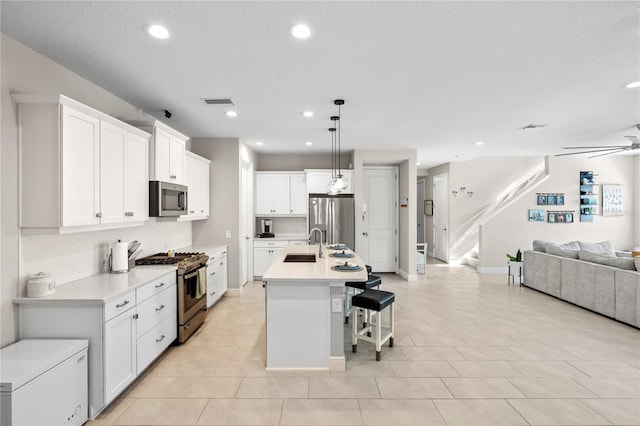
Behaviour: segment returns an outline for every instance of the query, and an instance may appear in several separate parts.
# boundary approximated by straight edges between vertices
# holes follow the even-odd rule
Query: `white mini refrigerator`
[[[88,365],[87,360],[88,340],[80,339],[28,339],[17,342],[0,350],[0,422],[1,426],[44,425],[82,425],[88,420]]]

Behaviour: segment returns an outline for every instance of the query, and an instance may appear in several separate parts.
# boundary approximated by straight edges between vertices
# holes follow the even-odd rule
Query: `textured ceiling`
[[[639,135],[634,125],[640,121],[640,89],[625,89],[623,84],[640,80],[640,1],[593,1],[349,2],[290,2],[136,1],[37,2],[1,1],[1,31],[190,136],[195,137],[238,137],[259,152],[327,152],[330,148],[329,117],[337,112],[332,99],[346,99],[342,112],[342,149],[417,149],[422,167],[492,155],[540,155],[560,153],[560,146],[625,144],[624,134]],[[232,97],[239,117],[229,120],[221,106],[207,106],[200,99]],[[165,24],[173,36],[163,41],[152,39],[143,31],[147,23]],[[301,21],[310,25],[314,33],[306,42],[290,38],[288,28]],[[530,123],[550,124],[544,128],[519,130]],[[300,114],[307,109],[315,112],[315,118],[306,119]],[[169,109],[174,115],[167,121],[159,111]]]

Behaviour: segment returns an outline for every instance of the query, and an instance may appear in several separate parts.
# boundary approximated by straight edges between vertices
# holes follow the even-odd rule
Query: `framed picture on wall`
[[[549,223],[556,223],[556,213],[549,212],[548,214],[548,218],[547,219]]]
[[[425,216],[433,216],[433,200],[425,200],[424,203],[424,212]]]
[[[565,223],[565,213],[556,213],[556,222],[559,223]]]
[[[565,213],[565,223],[573,223],[573,213]]]
[[[602,216],[623,216],[623,185],[610,185],[602,185]]]
[[[544,222],[545,218],[545,211],[542,209],[530,209],[528,212],[528,220],[531,222]]]
[[[547,205],[556,205],[556,195],[554,194],[551,194],[547,195]]]
[[[537,197],[537,205],[546,205],[547,203],[547,199],[546,194],[538,194]]]
[[[556,197],[556,205],[564,205],[564,194],[557,194]]]

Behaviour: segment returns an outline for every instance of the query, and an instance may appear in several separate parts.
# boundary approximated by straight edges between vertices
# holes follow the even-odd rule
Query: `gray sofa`
[[[586,261],[539,251],[528,250],[524,252],[524,285],[633,326],[640,329],[640,272]]]

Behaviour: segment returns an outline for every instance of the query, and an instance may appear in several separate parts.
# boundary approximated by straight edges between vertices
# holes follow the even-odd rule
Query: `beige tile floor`
[[[250,282],[239,297],[226,297],[210,311],[205,325],[186,343],[171,349],[90,425],[503,425],[640,425],[640,331],[524,287],[508,285],[505,275],[478,274],[465,267],[428,264],[427,275],[414,282],[406,282],[393,275],[383,274],[383,289],[396,293],[396,335],[394,348],[383,347],[381,362],[376,362],[372,345],[362,342],[356,355],[350,352],[350,342],[346,342],[347,366],[346,372],[265,372],[264,294],[260,282]]]

